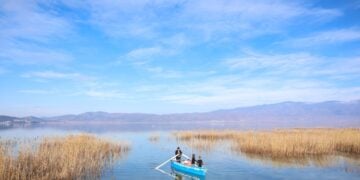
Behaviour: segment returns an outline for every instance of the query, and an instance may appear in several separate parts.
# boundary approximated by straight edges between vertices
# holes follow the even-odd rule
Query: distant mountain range
[[[307,127],[311,126],[322,127],[360,127],[360,100],[348,102],[330,101],[318,103],[288,102],[247,107],[243,107],[232,109],[227,109],[208,112],[196,113],[187,113],[167,114],[161,115],[155,114],[133,113],[118,113],[96,112],[88,112],[76,115],[66,115],[51,117],[38,118],[33,116],[21,118],[6,116],[0,116],[0,123],[8,122],[9,123],[14,123],[22,121],[29,123],[39,122],[44,123],[56,123],[60,122],[67,123],[128,123],[148,123],[153,124],[186,123],[214,123],[254,127],[263,126],[286,127]]]
[[[23,117],[19,118],[20,117],[14,117],[10,116],[0,115],[0,127],[19,127],[30,126],[34,124],[40,123],[41,122],[45,120],[35,117],[31,116],[27,117]]]

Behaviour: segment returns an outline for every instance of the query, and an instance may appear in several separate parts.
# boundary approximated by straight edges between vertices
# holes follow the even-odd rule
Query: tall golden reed
[[[350,154],[360,154],[360,129],[294,129],[292,130],[279,130],[268,132],[246,132],[238,133],[235,139],[234,138],[233,150],[240,151],[246,153],[267,155],[273,157],[299,157],[311,155],[334,155],[343,153]]]
[[[100,139],[92,135],[84,134],[79,135],[70,135],[65,137],[51,138],[44,139],[36,145],[25,146],[21,146],[14,148],[11,143],[5,142],[0,143],[0,179],[7,179],[11,180],[24,179],[68,179],[99,178],[103,170],[130,149],[129,146],[124,144],[115,143]]]
[[[178,140],[187,142],[197,140],[198,145],[203,143],[208,145],[209,142],[221,142],[230,141],[232,151],[250,154],[256,154],[273,157],[299,157],[313,155],[333,155],[342,153],[343,154],[352,154],[360,155],[360,129],[289,129],[287,130],[261,131],[230,131],[226,130],[220,131],[185,131],[173,133]]]
[[[233,137],[236,133],[235,131],[220,131],[204,130],[202,131],[196,131],[198,132],[192,131],[186,131],[174,132],[173,134],[178,142],[183,143],[189,147],[200,152],[200,153],[204,152],[208,152],[215,148],[215,147],[219,146],[219,142],[225,143],[223,142],[229,139],[232,139]]]

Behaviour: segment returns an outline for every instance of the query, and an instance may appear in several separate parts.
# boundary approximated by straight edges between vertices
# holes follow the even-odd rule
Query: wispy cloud
[[[223,90],[215,94],[208,95],[190,94],[180,94],[165,96],[161,99],[164,101],[175,103],[193,105],[213,105],[228,106],[232,107],[237,106],[246,106],[260,104],[273,103],[287,101],[291,100],[292,101],[312,102],[332,100],[340,99],[345,100],[352,100],[360,98],[358,94],[360,93],[360,88],[338,88],[334,87],[330,88],[313,87],[304,89],[286,88],[282,88],[274,90],[264,88],[262,89],[240,88]]]
[[[311,22],[316,20],[318,22],[327,19],[331,19],[342,15],[342,11],[335,9],[329,9],[315,8],[308,5],[297,2],[281,1],[264,1],[260,0],[256,1],[221,1],[215,0],[209,1],[203,0],[205,1],[198,1],[185,4],[185,12],[183,16],[189,19],[189,20],[186,26],[200,32],[208,39],[223,37],[229,35],[234,39],[242,38],[249,38],[256,37],[268,34],[276,34],[282,32],[286,26],[300,19],[307,19]]]
[[[156,77],[165,78],[180,78],[184,76],[184,73],[179,71],[165,69],[162,67],[144,67],[144,69],[152,75]]]
[[[54,90],[50,90],[36,89],[25,89],[23,90],[18,90],[18,92],[26,94],[30,94],[41,95],[45,95],[54,94],[58,92],[59,91]]]
[[[320,20],[331,19],[342,15],[341,11],[337,9],[316,8],[304,3],[274,0],[274,1],[259,0],[255,1],[244,1],[232,0],[228,1],[214,0],[186,1],[182,0],[170,1],[150,1],[144,0],[133,2],[121,2],[103,1],[99,2],[93,1],[88,1],[74,6],[86,11],[90,13],[90,22],[101,29],[107,34],[113,37],[127,37],[129,36],[141,38],[156,39],[163,36],[159,31],[166,30],[185,30],[186,34],[201,36],[206,39],[210,38],[214,38],[231,33],[238,32],[241,37],[256,36],[281,31],[281,27],[295,18],[306,18],[310,20],[316,19],[318,24]]]
[[[58,37],[64,37],[64,34],[67,34],[71,32],[72,26],[67,20],[56,15],[55,12],[43,11],[41,8],[41,1],[28,1],[18,0],[16,1],[6,0],[1,2],[0,9],[2,13],[0,20],[0,24],[2,28],[0,30],[0,37],[2,40],[7,39],[25,39],[39,41],[41,42]]]
[[[164,54],[166,53],[162,47],[155,46],[155,47],[140,48],[132,50],[129,52],[124,56],[122,56],[118,62],[121,63],[125,60],[130,61],[130,63],[137,65],[142,65],[147,63],[152,60],[153,60],[153,58]]]
[[[113,98],[125,98],[127,97],[126,94],[118,92],[119,91],[112,91],[106,90],[108,91],[101,90],[103,91],[99,90],[88,90],[82,93],[84,94],[84,95],[92,97],[104,99]]]
[[[342,87],[331,82],[321,81],[323,80],[296,78],[284,78],[271,76],[265,77],[244,77],[240,75],[234,74],[221,77],[216,77],[207,79],[200,82],[195,82],[172,86],[171,90],[166,91],[162,91],[162,95],[159,95],[159,99],[165,102],[169,102],[179,104],[213,106],[220,108],[225,107],[244,106],[268,103],[274,103],[284,101],[319,101],[339,99],[346,100],[359,99],[360,88],[356,87]]]
[[[344,29],[328,30],[320,32],[319,32],[303,37],[296,38],[292,38],[281,43],[282,44],[288,46],[298,47],[302,47],[322,45],[336,45],[340,43],[352,42],[356,41],[360,41],[360,30],[357,28],[348,28]]]
[[[89,0],[75,1],[71,0],[45,1],[6,0],[0,2],[0,73],[6,86],[0,97],[6,102],[17,95],[23,96],[27,100],[17,99],[13,104],[36,102],[43,107],[61,98],[61,107],[65,109],[75,101],[79,103],[77,107],[90,108],[118,109],[119,105],[133,111],[140,111],[152,109],[161,109],[181,111],[187,109],[197,111],[198,106],[205,110],[239,106],[293,100],[325,100],[336,99],[343,100],[359,98],[360,61],[357,44],[360,39],[359,23],[353,18],[359,14],[352,2],[333,3],[325,1],[314,2],[299,0],[294,1],[278,0],[199,0],[195,1],[181,0],[168,1],[158,0],[115,1],[111,0],[97,1]],[[36,98],[36,95],[52,98]],[[326,47],[334,51],[324,51]],[[9,107],[0,103],[0,107]],[[86,102],[102,102],[100,104]]]
[[[308,53],[287,53],[270,54],[247,51],[241,56],[235,57],[222,60],[227,67],[235,71],[239,71],[243,73],[265,75],[280,75],[305,78],[306,77],[310,77],[314,78],[318,76],[325,75],[329,78],[340,75],[346,74],[347,75],[352,74],[356,74],[360,71],[359,67],[358,69],[360,61],[358,56],[348,57],[332,57],[318,56]],[[349,78],[353,78],[350,75]]]
[[[48,7],[46,2],[40,1],[25,1],[21,0],[17,1],[10,1],[6,0],[1,2],[0,7],[1,14],[0,19],[0,27],[1,25],[0,34],[0,62],[13,63],[23,65],[56,65],[63,64],[72,60],[72,56],[68,53],[64,51],[49,47],[49,45],[55,41],[63,39],[67,36],[71,35],[73,27],[68,19],[61,17],[55,9],[52,11],[46,11],[42,8]]]
[[[355,84],[345,88],[341,83],[349,83],[358,82],[359,74],[360,71],[359,66],[360,61],[359,57],[330,57],[316,56],[306,53],[282,54],[268,54],[252,52],[247,52],[241,57],[228,59],[224,60],[225,65],[230,68],[230,73],[226,75],[211,77],[201,81],[194,81],[181,84],[172,85],[171,90],[162,91],[162,95],[159,95],[159,99],[166,102],[171,102],[180,104],[218,106],[228,106],[232,107],[237,106],[279,102],[291,100],[294,101],[319,101],[339,99],[345,100],[360,99],[359,93],[360,89]]]
[[[153,42],[154,45],[152,46],[136,48],[131,50],[124,55],[120,56],[119,60],[117,60],[118,65],[119,63],[123,63],[127,61],[136,66],[141,66],[145,64],[152,63],[150,62],[155,61],[160,57],[167,57],[174,56],[182,52],[183,49],[191,43],[188,37],[187,37],[183,34],[177,34],[167,37],[160,38],[156,41]]]
[[[67,64],[73,60],[73,57],[67,53],[50,49],[37,47],[26,47],[26,48],[19,46],[10,46],[4,47],[0,46],[2,48],[0,51],[0,61],[13,63],[21,65],[53,65],[51,66],[62,65]]]
[[[20,90],[17,92],[28,94],[59,94],[67,96],[84,96],[102,99],[115,98],[122,98],[124,99],[128,97],[124,93],[120,93],[116,83],[109,83],[105,82],[97,77],[87,75],[79,73],[69,72],[47,71],[37,71],[35,72],[29,72],[22,75],[22,77],[26,78],[43,80],[48,81],[56,81],[60,80],[72,82],[76,82],[68,85],[65,92],[63,88],[59,88],[63,90],[45,89],[28,89]]]
[[[36,72],[31,72],[23,74],[22,77],[28,78],[32,78],[49,79],[60,79],[82,81],[95,79],[92,77],[88,76],[78,73],[67,73],[52,71],[38,71]]]
[[[273,70],[280,69],[288,71],[291,71],[298,68],[300,66],[303,68],[308,65],[315,64],[319,62],[319,58],[315,56],[311,55],[307,53],[302,53],[280,54],[266,54],[251,52],[245,52],[245,54],[241,57],[230,58],[222,61],[232,69],[241,69],[247,71],[257,70],[262,69],[266,69]]]

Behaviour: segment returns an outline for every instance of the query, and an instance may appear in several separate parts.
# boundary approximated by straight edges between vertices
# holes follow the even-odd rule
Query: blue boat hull
[[[201,168],[193,166],[187,166],[182,164],[175,161],[172,161],[171,164],[171,166],[174,170],[185,173],[198,176],[205,176],[207,169],[203,168]]]

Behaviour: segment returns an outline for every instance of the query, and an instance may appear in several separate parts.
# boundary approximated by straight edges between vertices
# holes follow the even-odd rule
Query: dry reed
[[[199,132],[188,131],[174,132],[173,134],[178,142],[183,143],[187,146],[200,152],[209,152],[213,149],[218,146],[218,142],[223,142],[227,140],[232,138],[235,133],[235,131],[213,131],[207,130],[209,131],[197,131]],[[223,143],[222,146],[223,148]]]
[[[177,140],[190,142],[196,140],[198,145],[204,144],[229,141],[231,142],[231,149],[236,152],[251,154],[256,154],[269,157],[278,158],[288,157],[287,158],[317,155],[330,155],[343,154],[360,155],[360,129],[291,129],[287,130],[277,130],[264,132],[258,131],[244,131],[246,132],[238,131],[200,131],[196,132],[192,131],[183,131],[174,133]]]
[[[112,142],[97,138],[94,136],[86,134],[82,134],[78,135],[70,135],[65,137],[51,138],[46,138],[42,140],[39,140],[38,144],[29,146],[25,145],[20,145],[15,148],[11,143],[7,142],[0,143],[0,179],[9,179],[13,180],[22,179],[70,179],[99,178],[104,169],[110,165],[116,160],[129,150],[129,146],[125,144],[117,143]]]
[[[273,157],[299,157],[311,155],[334,155],[342,153],[360,155],[360,129],[295,129],[293,130],[279,130],[268,132],[244,132],[238,133],[234,139],[232,150],[239,151],[246,153],[267,155]]]

